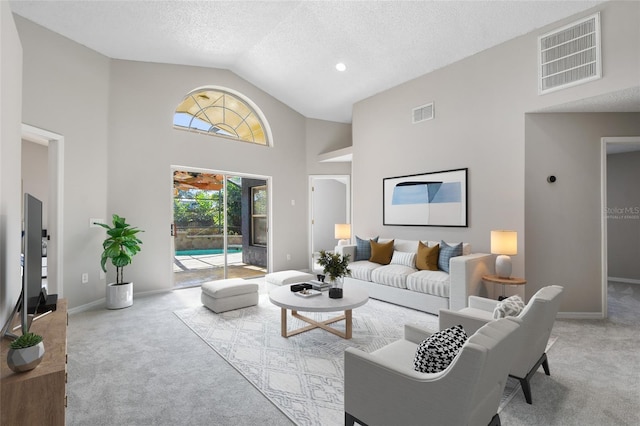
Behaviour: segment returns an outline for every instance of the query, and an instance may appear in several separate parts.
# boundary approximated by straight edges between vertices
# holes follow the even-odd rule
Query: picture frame
[[[427,226],[450,227],[468,227],[468,195],[467,190],[468,168],[457,169],[417,174],[393,177],[383,178],[383,226]]]

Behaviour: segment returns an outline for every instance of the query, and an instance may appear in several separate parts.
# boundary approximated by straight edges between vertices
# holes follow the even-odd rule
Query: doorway
[[[47,148],[46,158],[47,166],[47,182],[43,190],[46,194],[47,202],[46,211],[43,211],[43,217],[46,217],[46,228],[47,232],[46,243],[46,262],[44,258],[42,263],[46,265],[46,276],[47,292],[56,293],[60,298],[64,297],[63,279],[64,267],[64,254],[62,248],[63,222],[64,212],[62,200],[64,199],[63,194],[64,146],[64,136],[23,123],[22,128],[22,139]]]
[[[309,189],[310,199],[309,203],[310,221],[310,270],[315,270],[315,259],[320,250],[333,250],[337,243],[334,233],[334,224],[351,224],[351,202],[350,175],[310,175],[309,180]]]
[[[172,170],[173,192],[173,221],[172,226],[174,287],[179,288],[198,286],[204,282],[229,278],[250,278],[262,276],[267,272],[268,258],[268,232],[269,178],[210,170],[199,170],[175,166]]]
[[[638,272],[632,269],[637,265],[637,259],[640,254],[640,242],[626,237],[637,236],[640,228],[640,202],[637,197],[619,194],[615,185],[611,185],[610,179],[618,179],[618,176],[612,176],[608,169],[609,160],[608,155],[640,155],[640,137],[603,137],[601,141],[601,197],[602,273],[602,303],[603,317],[608,318],[608,283],[612,277],[616,281],[640,284],[639,278],[620,277],[620,275],[633,275]],[[616,239],[614,249],[618,250],[620,246],[628,247],[622,251],[628,255],[630,250],[634,259],[630,268],[626,268],[616,265],[610,270],[610,255],[616,256],[616,261],[620,260],[618,256],[610,250],[610,237]],[[629,182],[624,181],[619,184],[625,188],[636,188],[637,178]],[[631,165],[631,174],[640,169]],[[608,234],[610,222],[612,235]],[[616,205],[611,205],[609,198]],[[614,276],[610,276],[613,271]]]

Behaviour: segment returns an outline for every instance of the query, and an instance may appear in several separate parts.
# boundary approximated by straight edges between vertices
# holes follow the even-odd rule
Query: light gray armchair
[[[516,354],[509,375],[519,380],[527,402],[532,405],[530,382],[532,377],[542,364],[546,375],[550,375],[550,371],[546,352],[546,348],[559,307],[564,287],[552,285],[542,288],[533,296],[518,317],[523,321],[520,329],[523,344],[515,349]],[[471,333],[488,323],[494,321],[493,313],[498,301],[479,297],[471,296],[468,303],[468,307],[458,311],[440,310],[439,316],[440,330],[459,324],[463,325],[467,333]]]
[[[371,353],[367,353],[354,348],[346,348],[345,353],[345,375],[344,388],[345,424],[352,426],[355,421],[364,425],[437,425],[441,426],[452,425],[458,426],[469,425],[501,425],[497,410],[506,382],[513,354],[508,348],[519,343],[519,319],[508,318],[492,322],[479,330],[466,341],[450,365],[440,373],[423,373],[414,370],[414,358],[418,345],[432,333],[412,325],[405,325],[405,337]]]

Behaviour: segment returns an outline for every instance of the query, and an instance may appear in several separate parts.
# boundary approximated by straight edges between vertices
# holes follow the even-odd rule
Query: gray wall
[[[43,202],[42,209],[43,214],[42,219],[42,223],[43,229],[48,229],[48,223],[47,217],[48,205],[48,147],[26,140],[22,140],[22,162],[21,160],[22,190],[23,193],[29,193]]]
[[[307,261],[307,239],[295,236],[306,235],[306,213],[305,118],[285,105],[228,71],[193,67],[113,60],[111,64],[108,155],[109,159],[109,171],[108,204],[110,211],[119,212],[146,231],[141,237],[145,246],[131,269],[125,272],[127,278],[134,281],[139,292],[172,288],[172,255],[169,228],[172,219],[171,201],[172,197],[171,166],[176,165],[258,176],[271,176],[272,260],[273,270],[305,268]],[[191,90],[206,85],[216,85],[230,88],[246,95],[261,109],[268,121],[273,135],[273,148],[174,129],[172,125],[174,109]]]
[[[319,163],[318,156],[329,152],[348,147],[352,145],[351,124],[337,123],[328,121],[313,119],[306,119],[306,132],[305,136],[307,144],[306,162],[308,174],[323,174],[342,175],[351,174],[351,163]]]
[[[19,297],[21,288],[20,262],[21,240],[21,205],[20,164],[19,157],[21,153],[21,115],[22,49],[16,28],[14,24],[8,2],[0,2],[0,323],[4,325]]]
[[[307,119],[228,71],[112,60],[16,16],[15,20],[24,52],[23,95],[23,122],[64,135],[64,289],[71,308],[103,299],[105,279],[99,278],[98,263],[102,233],[87,226],[89,217],[105,218],[117,211],[145,230],[143,251],[125,274],[137,283],[137,291],[166,290],[170,285],[171,250],[169,241],[171,164],[273,176],[273,269],[307,268],[307,229],[307,174],[348,174],[348,164],[318,164],[315,155],[348,145],[349,126]],[[604,71],[602,80],[542,96],[536,92],[536,37],[551,27],[521,37],[355,104],[352,136],[354,156],[352,188],[354,195],[353,209],[355,234],[470,241],[476,251],[488,251],[490,229],[511,228],[520,232],[519,253],[514,259],[516,274],[525,274],[525,217],[531,214],[525,211],[525,113],[638,85],[640,31],[637,24],[639,2],[608,2],[593,10],[602,10]],[[381,226],[381,182],[384,177],[469,166],[470,228],[414,228]],[[174,130],[170,126],[173,109],[189,90],[208,84],[227,86],[246,94],[262,108],[273,129],[274,149],[267,149]],[[5,67],[17,60],[19,47],[15,42],[5,50],[5,23],[11,21],[4,3],[2,51],[3,59],[2,88],[19,89],[20,75],[7,75]],[[410,108],[435,100],[436,120],[410,125]],[[6,158],[3,132],[2,201],[15,199],[5,189],[6,164],[14,162],[19,154],[19,139]],[[9,211],[12,232],[20,228],[14,210]],[[8,257],[19,252],[17,239],[6,253]],[[586,13],[557,22],[553,28],[575,20]],[[80,285],[81,273],[89,272],[89,284]],[[590,311],[595,307],[588,303],[574,310]]]
[[[110,219],[111,210],[107,208],[107,185],[109,125],[108,109],[109,95],[109,59],[99,54],[20,17],[14,16],[24,51],[23,76],[23,122],[64,136],[63,221],[64,234],[61,238],[63,242],[64,270],[63,282],[58,284],[71,308],[104,298],[105,290],[104,281],[99,279],[101,244],[105,234],[100,228],[89,228],[89,218]],[[81,274],[89,273],[89,284],[81,284]]]
[[[470,242],[474,252],[490,251],[490,230],[495,229],[515,229],[518,233],[518,255],[513,256],[514,275],[537,281],[536,270],[550,268],[549,259],[541,263],[534,261],[550,248],[525,243],[530,234],[525,231],[525,220],[536,214],[525,207],[525,113],[589,97],[637,86],[640,73],[640,31],[637,24],[640,4],[629,2],[608,2],[596,8],[505,43],[357,103],[354,107],[353,124],[353,216],[356,235],[407,238],[439,239]],[[382,178],[451,169],[469,167],[469,228],[410,227],[382,226]],[[598,10],[602,11],[603,79],[541,96],[537,94],[536,42],[539,35]],[[435,119],[411,125],[411,109],[431,101],[435,102]],[[589,300],[577,306],[566,297],[562,310],[594,312],[600,310],[599,299]],[[573,280],[563,283],[581,288],[584,283]],[[560,230],[555,238],[571,237],[566,230]],[[527,296],[536,288],[535,284],[526,286]],[[599,284],[588,284],[596,287],[589,293],[598,294]],[[546,159],[532,165],[545,166]]]
[[[314,235],[312,252],[316,252],[320,250],[333,250],[339,241],[335,239],[335,224],[349,223],[349,219],[346,216],[346,204],[347,196],[345,183],[335,179],[325,178],[315,178],[313,184],[314,188],[313,197],[313,229]]]
[[[607,155],[607,233],[608,277],[629,280],[640,283],[640,151]]]
[[[586,114],[568,113],[564,114],[528,114],[526,118],[526,134],[525,165],[527,281],[526,290],[528,297],[545,285],[554,284],[566,286],[561,311],[568,312],[596,313],[602,311],[602,252],[601,229],[602,212],[601,199],[601,138],[609,136],[640,136],[640,113],[596,113]],[[547,175],[555,175],[558,179],[554,184],[547,183]]]
[[[308,244],[307,169],[310,163],[316,173],[334,173],[345,169],[345,165],[328,165],[307,158],[307,150],[325,152],[337,143],[348,145],[349,125],[307,119],[272,97],[229,71],[194,67],[112,60],[22,18],[14,16],[24,51],[24,123],[64,135],[64,294],[72,308],[99,301],[104,297],[105,283],[113,280],[114,271],[111,267],[106,277],[102,276],[99,263],[104,230],[87,226],[90,218],[102,218],[109,222],[113,212],[125,216],[130,223],[143,229],[143,250],[125,270],[125,279],[135,281],[135,293],[161,291],[172,288],[172,254],[169,227],[171,220],[171,166],[181,166],[271,177],[272,249],[271,270],[308,268]],[[174,109],[188,92],[204,85],[216,85],[231,88],[247,96],[259,106],[270,123],[274,147],[270,148],[172,129]],[[80,284],[80,278],[83,272],[89,273],[89,284]]]

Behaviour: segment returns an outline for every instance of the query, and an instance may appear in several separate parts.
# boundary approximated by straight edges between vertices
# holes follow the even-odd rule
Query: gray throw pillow
[[[369,239],[362,239],[356,236],[356,246],[355,257],[354,261],[369,260],[371,256],[371,247]],[[377,237],[370,239],[377,243],[379,237]]]
[[[443,271],[449,273],[450,265],[450,257],[462,256],[462,242],[452,246],[448,245],[445,241],[441,241],[440,245],[440,249],[438,261],[438,268]]]

